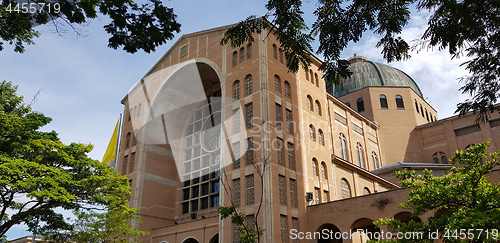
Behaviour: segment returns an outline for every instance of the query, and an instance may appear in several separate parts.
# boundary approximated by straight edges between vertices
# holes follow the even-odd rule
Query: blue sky
[[[42,37],[35,39],[36,44],[26,47],[25,54],[14,53],[12,47],[7,45],[0,53],[0,79],[10,81],[19,86],[18,94],[23,95],[27,104],[40,89],[41,91],[33,108],[53,118],[53,122],[41,130],[56,130],[64,143],[77,142],[95,145],[94,149],[89,155],[94,159],[101,160],[119,115],[124,110],[120,102],[132,86],[143,77],[146,73],[176,41],[181,35],[238,22],[251,15],[261,16],[266,12],[265,5],[267,1],[191,0],[164,1],[164,5],[173,8],[178,17],[182,32],[176,35],[174,39],[157,48],[156,52],[149,54],[142,52],[130,54],[120,49],[114,50],[107,47],[108,34],[104,31],[103,26],[108,23],[108,19],[104,17],[94,20],[82,28],[86,37],[78,37],[66,26],[67,32],[62,36],[57,36],[51,26],[36,26]],[[412,53],[413,58],[408,61],[388,64],[406,72],[418,83],[426,99],[438,112],[438,118],[445,118],[453,115],[457,103],[463,101],[466,97],[460,94],[457,78],[468,73],[460,65],[465,59],[451,60],[448,53],[435,50],[424,51],[417,53]],[[375,45],[378,40],[375,36],[367,34],[360,42],[351,44],[343,53],[343,58],[349,58],[355,53],[376,62],[386,63]],[[408,40],[417,39],[422,35],[426,27],[428,13],[412,13],[412,19],[401,35]],[[314,21],[313,11],[315,7],[315,1],[304,1],[305,18],[309,25]],[[21,226],[16,226],[7,233],[9,240],[30,234]]]

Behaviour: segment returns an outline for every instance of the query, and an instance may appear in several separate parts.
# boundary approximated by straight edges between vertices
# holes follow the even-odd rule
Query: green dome
[[[334,87],[327,87],[329,88],[328,92],[336,97],[340,97],[369,86],[374,86],[378,87],[382,86],[393,87],[409,87],[415,91],[419,96],[423,98],[423,95],[420,89],[414,80],[409,75],[398,69],[384,64],[368,61],[363,57],[356,56],[349,59],[350,64],[349,69],[353,74],[349,79],[342,79],[338,85]]]

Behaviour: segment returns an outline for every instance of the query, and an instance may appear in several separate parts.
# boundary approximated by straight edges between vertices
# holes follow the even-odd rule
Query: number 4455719
[[[7,12],[12,12],[33,13],[37,13],[35,12],[41,13],[45,6],[48,13],[59,13],[60,11],[60,4],[58,3],[53,3],[51,6],[51,3],[46,3],[48,4],[42,3],[24,3],[20,4],[18,3],[13,7],[12,5],[14,4],[10,3],[9,4],[6,9]]]

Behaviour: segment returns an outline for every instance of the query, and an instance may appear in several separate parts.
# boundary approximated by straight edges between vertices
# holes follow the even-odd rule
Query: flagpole
[[[122,123],[122,114],[120,114],[119,119],[118,131],[116,132],[118,132],[117,137],[117,141],[115,153],[115,170],[118,170],[118,153],[120,141],[121,121]]]

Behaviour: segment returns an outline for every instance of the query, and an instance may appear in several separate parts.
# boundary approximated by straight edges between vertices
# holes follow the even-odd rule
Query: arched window
[[[327,179],[327,171],[325,162],[322,162],[321,165],[321,169],[322,177],[323,179]]]
[[[240,82],[241,81],[237,80],[233,83],[233,95],[234,99],[238,100],[239,98],[240,100]]]
[[[240,47],[240,63],[243,63],[245,59],[245,50],[243,46],[241,49]]]
[[[388,109],[388,105],[386,96],[384,95],[380,95],[379,97],[380,101],[381,109]]]
[[[395,97],[397,108],[398,109],[404,109],[404,104],[402,96],[398,95],[395,96]]]
[[[339,135],[339,140],[340,148],[341,158],[347,161],[348,161],[348,152],[346,140],[345,136],[341,133]]]
[[[415,102],[415,106],[417,113],[421,113],[419,111],[419,109],[416,99],[413,101]]]
[[[474,144],[470,144],[465,147],[465,151],[468,151],[470,147],[474,146]]]
[[[251,76],[250,74],[245,77],[245,95],[248,95],[252,93],[253,92],[253,88],[252,75]]]
[[[422,117],[426,118],[425,117],[425,115],[421,104],[420,105],[420,109]]]
[[[135,146],[137,143],[138,130],[136,128],[134,131],[134,138],[133,145]]]
[[[351,196],[351,192],[349,184],[345,178],[342,178],[341,181],[341,191],[342,199],[350,198]]]
[[[247,45],[247,59],[251,59],[252,57],[252,45],[251,43]]]
[[[312,69],[309,69],[310,79],[311,77],[311,83],[315,84],[314,83],[314,81]]]
[[[238,55],[237,51],[234,51],[233,54],[233,66],[237,66],[238,62]]]
[[[310,139],[314,141],[315,141],[315,129],[313,125],[312,124],[309,126],[310,132]]]
[[[324,145],[324,135],[321,129],[318,129],[318,140],[320,145]]]
[[[131,133],[129,133],[131,132],[127,133],[126,138],[126,148],[129,148],[130,146],[131,137]]]
[[[372,152],[372,157],[373,167],[374,169],[378,169],[379,168],[377,155],[376,154],[375,152]]]
[[[285,81],[284,83],[285,97],[291,97],[291,94],[290,85],[288,81]]]
[[[371,194],[369,189],[366,187],[364,187],[363,191],[363,195],[367,195]]]
[[[318,172],[317,169],[318,163],[316,159],[317,158],[313,158],[312,165],[313,175],[318,176]]]
[[[281,82],[279,77],[280,76],[276,75],[274,77],[275,86],[275,90],[279,92],[281,92],[280,89],[281,84],[279,83]]]
[[[351,107],[351,105],[348,101],[346,104],[346,106]]]
[[[319,82],[317,73],[315,73],[315,78],[316,86],[319,87]]]
[[[138,106],[138,108],[136,116],[139,117],[141,113],[141,102]]]
[[[425,107],[425,112],[426,118],[428,122],[430,121],[429,118],[428,113],[426,108]]]
[[[307,71],[305,72],[306,76],[306,80],[309,80],[309,72]]]
[[[273,55],[274,59],[278,60],[277,59],[277,47],[274,43],[273,46]]]
[[[283,62],[284,59],[283,58],[283,51],[280,47],[279,50],[279,60],[282,64]]]
[[[363,99],[361,98],[360,97],[357,101],[357,111],[359,112],[363,112],[365,111]]]
[[[308,95],[307,97],[307,101],[308,109],[312,111],[313,110],[312,103],[312,97]]]
[[[357,151],[358,163],[360,167],[365,168],[364,156],[363,149],[360,143],[359,144],[358,142],[356,147]]]
[[[319,101],[317,99],[315,102],[316,113],[319,115],[321,115],[321,106]]]
[[[443,152],[436,152],[433,156],[433,163],[438,164],[440,163],[440,160],[442,164],[448,164],[448,160],[446,156]],[[470,144],[469,146],[471,146]]]

